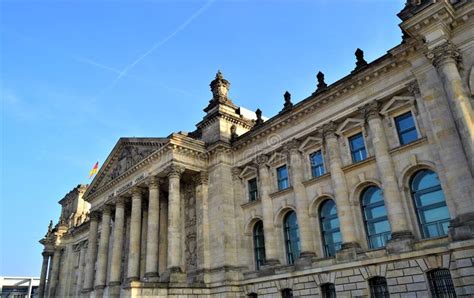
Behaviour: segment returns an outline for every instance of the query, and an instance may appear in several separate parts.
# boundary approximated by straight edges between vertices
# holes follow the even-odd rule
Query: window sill
[[[276,192],[272,193],[269,195],[271,198],[275,198],[286,194],[289,193],[293,192],[293,187],[291,186],[285,189],[281,190],[280,190]]]
[[[259,197],[257,200],[247,202],[241,205],[241,208],[245,209],[249,207],[257,205],[261,202],[260,198]]]
[[[428,141],[427,140],[426,137],[422,137],[424,138],[420,138],[410,143],[403,145],[401,145],[390,150],[389,153],[391,154],[396,153],[400,151],[403,151],[412,147],[415,147],[419,145],[423,144]]]
[[[323,179],[330,177],[330,174],[331,173],[327,172],[326,173],[322,175],[317,177],[313,177],[301,183],[305,186],[313,184],[321,180],[325,180]]]
[[[374,161],[375,161],[375,156],[371,156],[361,161],[347,165],[347,166],[342,167],[342,171],[344,171],[345,172],[357,167],[364,165],[365,165]]]

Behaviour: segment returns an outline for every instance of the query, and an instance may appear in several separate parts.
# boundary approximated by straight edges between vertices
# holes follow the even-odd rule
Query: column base
[[[298,269],[303,269],[312,265],[312,259],[317,256],[316,255],[314,252],[310,252],[309,251],[305,252],[301,252],[300,255],[296,261],[295,264]]]
[[[160,278],[158,272],[146,272],[144,276],[144,281],[147,282],[159,282],[160,280]]]
[[[449,232],[449,237],[451,241],[461,241],[470,239],[474,239],[474,212],[469,212],[471,213],[467,213],[459,215],[454,219],[450,221]]]
[[[121,286],[121,282],[117,281],[113,282],[109,282],[108,287],[108,297],[113,298],[119,298],[120,296]]]
[[[95,292],[95,296],[96,298],[103,297],[104,297],[104,290],[106,286],[104,285],[96,285],[94,288]]]
[[[413,234],[409,231],[400,231],[392,233],[391,238],[388,242],[386,246],[386,249],[389,254],[407,252],[413,250],[414,242],[415,239]]]
[[[159,280],[162,282],[179,283],[185,283],[186,281],[186,274],[183,273],[180,267],[169,267],[167,271],[162,274]]]
[[[347,243],[342,243],[341,248],[336,254],[336,259],[338,262],[353,261],[357,259],[357,254],[361,252],[362,251],[360,246],[359,243],[355,242],[345,242]]]
[[[128,277],[127,280],[128,283],[135,282],[135,281],[139,281],[141,279],[138,277]]]

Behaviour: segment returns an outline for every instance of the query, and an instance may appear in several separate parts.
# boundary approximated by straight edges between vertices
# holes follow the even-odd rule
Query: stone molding
[[[360,111],[363,115],[367,122],[368,121],[374,119],[380,119],[381,117],[380,113],[379,115],[380,109],[380,105],[377,101],[373,101],[363,106],[359,109]]]
[[[185,169],[184,168],[184,167],[172,164],[172,165],[167,168],[167,174],[168,178],[180,178]]]
[[[457,64],[459,67],[461,64],[461,56],[459,51],[456,46],[452,43],[448,41],[441,45],[437,46],[431,50],[426,50],[425,55],[437,69],[443,64],[452,62]]]

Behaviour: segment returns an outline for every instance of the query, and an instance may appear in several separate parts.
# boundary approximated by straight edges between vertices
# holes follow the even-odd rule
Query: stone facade
[[[474,147],[473,79],[474,47],[474,2],[461,0],[409,1],[399,15],[404,36],[401,43],[373,62],[367,63],[360,48],[356,52],[356,67],[349,75],[330,85],[324,83],[324,74],[318,73],[316,90],[311,96],[293,105],[289,91],[285,93],[281,113],[269,119],[263,118],[261,110],[251,113],[236,105],[228,96],[230,82],[219,72],[211,83],[212,99],[204,110],[206,114],[193,133],[172,133],[167,138],[121,138],[89,186],[80,185],[60,201],[62,212],[58,224],[50,227],[42,242],[44,248],[39,293],[42,297],[245,297],[330,297],[328,293],[343,297],[387,297],[440,297],[442,292],[468,297],[474,296],[474,202],[473,197]]]

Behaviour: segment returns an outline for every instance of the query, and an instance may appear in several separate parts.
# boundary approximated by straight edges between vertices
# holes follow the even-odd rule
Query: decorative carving
[[[188,271],[196,270],[197,260],[197,246],[196,237],[197,233],[196,220],[197,220],[196,213],[196,199],[195,195],[194,188],[190,187],[189,189],[190,191],[185,193],[185,254],[186,266]]]
[[[322,129],[322,133],[325,138],[332,137],[330,136],[335,136],[335,133],[337,129],[337,125],[334,121],[330,121],[330,122],[324,125],[323,125]]]
[[[301,143],[301,142],[295,139],[293,139],[289,141],[283,146],[285,151],[291,152],[294,151],[298,151],[299,147]]]
[[[255,121],[255,126],[261,125],[264,122],[262,118],[262,111],[258,108],[255,113],[257,118]]]
[[[293,105],[293,103],[291,101],[291,95],[287,90],[284,94],[284,106],[282,110],[282,112],[285,111],[292,109]]]
[[[421,93],[420,92],[419,86],[416,80],[413,81],[407,84],[407,89],[409,93],[416,97],[417,95],[418,97]]]
[[[185,169],[182,167],[174,164],[170,166],[169,166],[167,170],[167,176],[170,178],[180,178],[182,173],[183,173]]]
[[[228,91],[230,87],[230,83],[225,79],[224,79],[222,74],[220,70],[217,71],[215,79],[210,83],[210,85],[213,97],[210,101],[208,106],[203,111],[207,112],[217,105],[220,104],[224,104],[236,108],[236,107],[228,97]]]
[[[232,176],[234,180],[236,179],[240,179],[240,174],[242,173],[242,169],[238,167],[234,167],[233,169],[232,167]]]
[[[446,42],[443,44],[438,46],[431,50],[425,52],[425,56],[429,59],[436,68],[445,63],[453,62],[460,65],[461,61],[461,56],[458,50],[455,45],[450,42]]]
[[[100,219],[101,215],[102,214],[98,211],[96,210],[89,212],[89,217],[91,221],[98,221]]]
[[[237,132],[237,127],[236,125],[232,125],[230,129],[230,137],[231,141],[235,140],[238,136],[236,130]]]
[[[360,69],[365,67],[368,63],[367,62],[364,58],[364,52],[359,48],[357,48],[356,52],[355,50],[356,62],[356,68],[353,70],[356,71],[360,70]]]
[[[374,118],[380,118],[379,110],[380,106],[378,102],[377,101],[373,101],[359,108],[359,110],[364,116],[364,117],[366,120],[370,120]]]
[[[255,159],[255,162],[259,167],[266,166],[267,162],[268,164],[269,157],[267,155],[263,154],[258,154]]]
[[[327,84],[325,83],[325,79],[324,72],[323,74],[320,70],[317,75],[317,81],[318,81],[316,93],[320,92],[326,89],[327,88]]]
[[[132,145],[128,145],[123,147],[120,153],[120,155],[111,172],[109,175],[107,182],[116,178],[143,159],[154,150],[150,148],[144,148]]]
[[[151,176],[148,180],[147,186],[148,184],[149,189],[158,189],[160,185],[160,178],[157,176]]]

